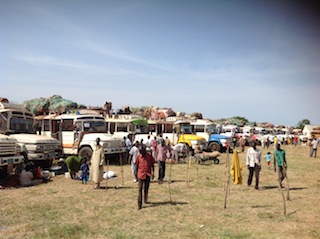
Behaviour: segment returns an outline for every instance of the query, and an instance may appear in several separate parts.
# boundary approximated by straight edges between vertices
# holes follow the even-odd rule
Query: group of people
[[[136,141],[132,146],[129,138],[124,138],[125,142],[128,152],[128,161],[131,166],[132,174],[134,178],[134,182],[138,182],[139,193],[138,196],[138,209],[142,209],[142,191],[144,191],[144,203],[148,203],[148,192],[150,181],[154,179],[154,165],[157,161],[158,167],[158,183],[161,184],[163,183],[166,171],[166,161],[173,156],[173,160],[179,161],[179,153],[183,152],[185,145],[179,143],[173,146],[172,147],[169,138],[164,139],[160,136],[159,138],[155,137],[152,140],[149,135],[145,143],[141,140],[140,142]]]
[[[252,140],[251,147],[247,150],[246,159],[246,165],[249,171],[249,173],[247,183],[248,186],[251,186],[253,179],[253,174],[255,177],[255,189],[259,190],[259,180],[262,163],[261,160],[261,152],[256,146],[256,142]],[[280,187],[282,187],[282,182],[286,176],[287,165],[286,158],[285,150],[281,149],[281,144],[277,143],[276,146],[273,157],[274,165],[274,171],[279,173],[278,174],[278,179]],[[270,169],[270,164],[272,155],[269,151],[265,157],[266,161],[269,169]]]

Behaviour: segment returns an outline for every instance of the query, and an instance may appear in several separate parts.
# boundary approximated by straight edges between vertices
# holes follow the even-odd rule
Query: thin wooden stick
[[[120,159],[121,173],[122,185],[121,183],[122,187],[124,185],[124,181],[123,168],[123,161],[122,154],[120,154]]]
[[[229,162],[229,150],[228,152],[226,157],[227,167],[227,183],[225,193],[224,207],[226,210],[227,202],[227,196],[229,189],[230,177]],[[228,150],[230,149],[226,149]]]
[[[171,181],[172,171],[172,167],[173,161],[172,160],[174,159],[171,159],[170,166],[170,171],[169,175],[168,186],[169,192],[170,202],[172,202],[171,193],[171,186],[170,188]]]
[[[106,184],[106,191],[108,188],[108,179],[109,165],[109,160],[107,160],[107,171]]]

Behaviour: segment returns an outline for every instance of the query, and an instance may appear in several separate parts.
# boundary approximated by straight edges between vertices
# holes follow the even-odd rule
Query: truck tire
[[[7,177],[8,175],[7,170],[8,166],[4,166],[0,167],[0,178],[3,179]]]
[[[79,156],[83,159],[85,157],[88,159],[86,160],[90,160],[92,155],[93,151],[89,146],[84,146],[86,147],[82,147],[79,151],[78,156]]]
[[[209,144],[209,148],[212,152],[216,151],[221,152],[221,145],[220,145],[216,142],[212,142]]]

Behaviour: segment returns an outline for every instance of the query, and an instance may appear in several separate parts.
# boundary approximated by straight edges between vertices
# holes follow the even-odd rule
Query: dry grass
[[[176,164],[172,166],[171,202],[167,183],[160,185],[155,182],[151,184],[149,196],[151,204],[144,205],[141,211],[137,211],[137,184],[133,183],[129,166],[124,165],[124,186],[118,189],[114,188],[122,183],[120,166],[111,165],[110,170],[115,171],[119,177],[108,181],[109,189],[93,190],[92,184],[82,185],[80,181],[74,181],[61,175],[54,177],[50,183],[28,188],[8,188],[0,191],[1,199],[0,238],[67,238],[71,239],[90,238],[265,238],[320,238],[320,208],[318,202],[320,198],[319,173],[320,158],[308,158],[306,146],[284,146],[287,152],[291,201],[287,201],[287,215],[283,215],[283,204],[281,194],[277,187],[276,174],[264,165],[261,172],[260,191],[245,186],[248,173],[246,168],[242,169],[243,179],[243,185],[231,185],[226,208],[224,210],[224,190],[226,183],[226,154],[220,157],[221,162],[217,165],[207,163],[203,165],[192,164],[189,170],[191,183],[187,184],[187,164]],[[244,165],[245,153],[239,153],[240,159]],[[167,180],[170,172],[170,166],[167,165]],[[263,156],[269,150],[263,149]]]

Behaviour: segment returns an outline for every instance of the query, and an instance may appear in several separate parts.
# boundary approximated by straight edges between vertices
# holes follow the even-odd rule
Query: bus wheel
[[[90,160],[92,155],[92,151],[93,152],[91,148],[87,146],[84,147],[79,150],[79,151],[78,155],[82,158],[87,158],[85,159]]]

